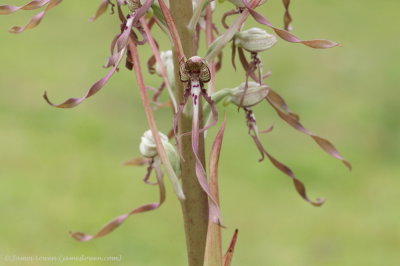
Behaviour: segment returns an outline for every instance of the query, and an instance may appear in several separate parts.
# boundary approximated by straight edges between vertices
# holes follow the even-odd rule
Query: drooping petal
[[[16,26],[12,27],[9,31],[11,33],[20,33],[28,29],[30,29],[34,28],[39,25],[42,20],[48,11],[49,11],[63,1],[61,0],[50,0],[44,11],[40,12],[34,16],[32,18],[26,25],[22,26]]]
[[[301,43],[309,47],[314,48],[322,49],[336,47],[334,46],[339,46],[339,44],[328,40],[308,40],[304,41],[300,39],[296,36],[289,32],[275,27],[263,16],[250,7],[246,0],[242,0],[243,3],[249,11],[255,20],[261,24],[265,25],[269,27],[274,30],[277,35],[283,39],[289,42],[296,43]]]
[[[349,170],[353,169],[350,163],[344,159],[331,142],[312,133],[307,130],[300,122],[298,118],[294,116],[289,113],[284,112],[274,104],[274,102],[269,99],[269,95],[267,95],[266,99],[275,110],[278,114],[280,118],[281,118],[290,125],[297,130],[313,138],[314,141],[326,152],[333,157],[338,159],[343,162],[343,163]]]
[[[256,135],[251,135],[251,136],[259,149],[262,149],[264,153],[268,158],[273,165],[279,170],[291,178],[298,193],[304,200],[308,202],[314,206],[319,206],[323,204],[325,200],[321,199],[316,199],[316,201],[313,201],[308,198],[304,184],[296,177],[290,168],[279,161],[274,157],[267,152]]]
[[[117,62],[111,70],[101,79],[92,85],[90,89],[87,91],[85,95],[79,98],[71,98],[60,104],[55,104],[50,101],[47,95],[46,91],[43,96],[47,103],[54,107],[61,108],[70,108],[74,107],[78,105],[86,99],[92,96],[102,89],[104,86],[116,71],[121,60],[122,60],[125,50],[123,50],[119,55]]]
[[[107,235],[121,225],[128,217],[132,215],[149,211],[159,208],[165,200],[165,187],[163,181],[163,177],[160,169],[161,169],[159,164],[155,167],[158,167],[158,170],[156,170],[156,174],[157,182],[159,189],[159,198],[160,196],[159,202],[143,205],[130,211],[129,213],[121,215],[115,218],[109,222],[99,230],[96,234],[92,235],[87,234],[80,232],[72,232],[70,233],[72,237],[79,241],[84,242]]]

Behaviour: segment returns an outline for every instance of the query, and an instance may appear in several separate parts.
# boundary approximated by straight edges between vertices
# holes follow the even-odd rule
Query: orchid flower
[[[200,134],[217,123],[218,116],[215,105],[213,101],[204,88],[204,84],[210,81],[211,78],[210,71],[205,60],[199,56],[194,56],[181,63],[180,68],[180,81],[186,83],[186,88],[184,94],[184,98],[178,109],[178,111],[174,119],[174,132],[177,137],[177,132],[178,120],[183,111],[186,104],[191,95],[192,101],[192,132],[191,130],[192,148],[195,159],[195,170],[199,183],[208,196],[209,197],[210,211],[213,222],[220,224],[220,217],[218,204],[211,194],[209,188],[204,167],[199,158],[198,152],[199,140]],[[200,128],[200,106],[201,96],[210,105],[213,115],[213,121],[208,125],[201,129]],[[179,139],[176,140],[179,147]]]

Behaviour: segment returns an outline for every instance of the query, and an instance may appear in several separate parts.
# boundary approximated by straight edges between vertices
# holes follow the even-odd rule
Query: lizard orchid
[[[204,87],[204,84],[210,81],[211,77],[210,71],[206,61],[202,57],[194,56],[181,63],[179,73],[180,81],[186,83],[186,86],[182,102],[179,107],[174,119],[174,132],[176,137],[177,135],[178,120],[183,111],[188,100],[191,96],[192,102],[192,128],[191,132],[192,150],[195,157],[195,170],[199,183],[208,196],[210,200],[209,202],[211,215],[213,222],[220,224],[220,217],[218,204],[211,194],[207,180],[207,177],[205,169],[199,157],[199,142],[200,134],[212,126],[216,124],[218,117],[215,104]],[[200,120],[200,103],[202,98],[208,103],[211,108],[213,116],[212,122],[201,129]],[[179,140],[177,137],[177,143],[179,147]]]
[[[324,201],[320,199],[310,201],[303,184],[289,167],[279,161],[267,151],[261,140],[261,133],[269,133],[273,127],[259,131],[253,107],[267,102],[281,119],[294,128],[312,138],[325,152],[341,161],[351,170],[351,165],[340,154],[331,142],[308,131],[301,123],[299,115],[291,111],[282,96],[264,82],[271,72],[263,73],[263,64],[259,53],[269,50],[277,43],[277,37],[289,42],[302,44],[309,47],[322,49],[336,47],[338,43],[326,40],[303,40],[290,32],[292,19],[289,10],[290,0],[282,0],[285,9],[284,18],[284,29],[278,28],[255,10],[267,0],[228,0],[236,8],[223,15],[221,20],[226,32],[219,33],[213,17],[218,7],[213,0],[100,0],[99,6],[89,21],[94,21],[111,9],[111,14],[120,22],[115,37],[111,40],[110,53],[103,67],[109,69],[105,76],[93,84],[82,97],[69,99],[59,104],[51,103],[45,91],[44,98],[51,106],[59,108],[72,108],[99,92],[119,69],[121,62],[125,61],[125,68],[133,70],[149,129],[142,135],[139,149],[142,157],[129,161],[125,165],[148,165],[143,180],[145,184],[159,186],[159,201],[143,205],[113,219],[94,235],[77,232],[70,234],[77,240],[86,241],[107,235],[119,226],[130,216],[159,208],[165,200],[164,174],[168,177],[182,208],[188,254],[189,265],[201,265],[230,266],[237,237],[236,230],[226,255],[222,257],[221,217],[219,204],[218,165],[226,123],[225,117],[211,147],[208,168],[206,164],[205,131],[218,122],[217,104],[225,105],[232,104],[244,112],[246,128],[261,156],[259,162],[268,158],[272,165],[291,178],[299,195],[311,205],[320,206]],[[236,71],[235,58],[237,52],[245,73],[242,82],[238,87],[221,89],[216,86],[217,71],[221,68],[223,48],[232,43],[232,65]],[[60,4],[63,0],[33,0],[22,6],[0,5],[0,16],[23,10],[43,9],[24,26],[12,27],[9,32],[18,33],[38,26],[48,12]],[[161,106],[171,106],[172,116],[168,137],[159,132],[154,112]],[[146,65],[150,74],[155,74],[152,79],[159,79],[160,88],[154,89],[145,82],[140,57],[142,51],[138,48],[147,44],[153,53]],[[250,15],[258,23],[271,29],[274,36],[260,28],[241,29]],[[154,26],[170,41],[168,47],[163,47],[164,43],[157,41],[151,33]],[[207,52],[204,57],[198,56],[202,32],[205,40]],[[168,92],[168,100],[164,103],[158,102],[164,89]],[[229,26],[227,19],[234,14],[236,18]],[[168,141],[175,136],[176,145]],[[150,100],[149,90],[155,91]],[[156,181],[150,180],[154,172]]]

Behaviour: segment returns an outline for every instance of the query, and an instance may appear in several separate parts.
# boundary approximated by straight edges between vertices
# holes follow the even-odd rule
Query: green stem
[[[195,171],[195,159],[193,154],[190,136],[181,137],[181,153],[185,161],[181,163],[182,176],[182,185],[186,198],[182,203],[182,209],[183,215],[189,266],[203,266],[208,224],[208,199],[206,194],[199,185]],[[174,0],[170,2],[170,9],[176,25],[185,55],[188,58],[192,56],[197,52],[193,48],[193,32],[190,31],[187,26],[193,14],[191,0]],[[191,131],[192,123],[192,118],[183,114],[179,120],[179,134]],[[204,137],[202,133],[199,142],[199,156],[204,166],[205,164]],[[179,102],[183,98],[184,86],[181,82],[176,82],[176,95]],[[179,60],[176,55],[174,58],[175,74],[176,81],[179,81]]]

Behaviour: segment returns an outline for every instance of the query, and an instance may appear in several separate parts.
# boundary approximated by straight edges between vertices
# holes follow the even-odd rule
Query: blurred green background
[[[354,170],[350,172],[338,161],[328,156],[308,137],[296,131],[281,121],[267,104],[260,104],[255,110],[260,127],[275,123],[275,130],[262,140],[272,154],[290,166],[305,184],[311,198],[324,197],[328,201],[320,208],[311,207],[297,195],[290,179],[279,172],[267,161],[258,164],[258,153],[246,131],[244,115],[230,105],[219,113],[227,112],[228,120],[220,167],[221,204],[224,224],[228,227],[223,233],[225,248],[235,228],[241,230],[232,265],[312,266],[327,265],[400,265],[399,180],[400,135],[398,99],[400,38],[396,31],[400,2],[393,0],[380,1],[308,0],[292,2],[291,9],[293,19],[293,32],[303,39],[324,38],[340,42],[342,47],[325,50],[317,50],[280,40],[275,47],[263,55],[264,67],[274,72],[266,82],[285,98],[293,111],[300,113],[304,125],[311,131],[332,141],[343,155],[352,162]],[[23,12],[0,17],[0,89],[0,265],[57,265],[62,263],[28,262],[6,263],[2,256],[121,256],[121,262],[64,262],[63,265],[186,265],[186,255],[180,207],[168,184],[168,199],[158,211],[134,216],[110,235],[88,243],[79,243],[69,237],[68,231],[96,232],[104,223],[136,206],[157,200],[157,189],[141,183],[146,168],[122,167],[122,162],[139,155],[138,145],[147,125],[133,73],[122,68],[99,94],[73,109],[61,110],[49,107],[42,98],[43,91],[47,90],[51,99],[58,103],[66,98],[79,96],[106,72],[101,67],[108,55],[109,44],[119,26],[115,16],[105,15],[93,25],[86,20],[93,14],[99,1],[66,1],[50,12],[39,27],[19,35],[7,34],[8,27],[24,24],[33,13]],[[244,80],[244,71],[233,72],[227,48],[225,52],[224,68],[217,78],[218,88],[233,87]],[[282,27],[283,7],[281,1],[271,1],[259,10],[277,26]],[[166,108],[156,112],[160,129],[165,132],[171,127],[171,114]],[[147,84],[154,87],[159,85],[161,79],[147,75]],[[0,0],[0,4],[20,4],[27,1]],[[149,51],[145,47],[140,57],[143,62],[148,59]],[[232,6],[228,3],[218,6],[220,13]],[[162,49],[168,49],[169,45],[162,36]],[[251,20],[245,28],[256,25]],[[215,136],[216,127],[208,135]]]

